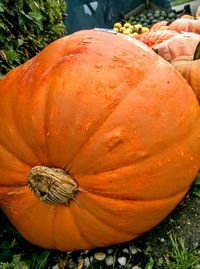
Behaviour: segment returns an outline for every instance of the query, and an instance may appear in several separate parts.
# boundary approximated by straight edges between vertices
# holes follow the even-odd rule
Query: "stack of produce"
[[[166,22],[160,22],[153,25],[148,33],[144,33],[135,37],[153,49],[163,58],[168,61],[180,72],[190,85],[193,89],[200,103],[200,42],[200,6],[197,11],[195,16],[185,15],[177,19],[170,24],[168,26]]]
[[[147,32],[149,31],[150,27],[154,24],[158,22],[165,21],[168,23],[172,22],[177,18],[177,14],[176,13],[172,11],[168,12],[163,10],[156,10],[152,12],[144,12],[137,16],[132,16],[125,22],[116,22],[113,27],[114,30],[121,33],[130,35],[135,36],[142,33]],[[132,33],[137,33],[135,34]]]
[[[123,24],[120,22],[118,22],[114,24],[113,30],[115,30],[117,32],[134,37],[139,34],[141,33],[145,33],[149,31],[149,28],[147,27],[142,26],[141,24],[137,24],[133,25],[127,22]]]
[[[134,17],[132,16],[130,17],[128,21],[133,24],[137,24],[138,23],[142,24],[142,25],[150,28],[152,25],[158,22],[165,20],[169,22],[170,22],[174,21],[177,17],[177,15],[176,13],[172,11],[168,12],[164,10],[154,10],[156,11],[145,13],[146,12],[139,14],[140,15]]]

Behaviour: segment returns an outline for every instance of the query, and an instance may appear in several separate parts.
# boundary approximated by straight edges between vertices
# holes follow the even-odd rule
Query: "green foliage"
[[[30,269],[30,267],[24,262],[20,261],[20,255],[15,255],[14,254],[13,259],[11,263],[5,262],[7,263],[0,262],[0,269]]]
[[[52,251],[41,248],[35,246],[29,243],[24,239],[22,237],[12,226],[8,221],[6,217],[0,212],[0,269],[42,269],[47,268],[51,260],[49,257]]]
[[[145,267],[145,269],[152,269],[154,265],[154,261],[152,257],[151,256],[148,262]]]
[[[146,255],[150,256],[149,257],[149,260],[145,267],[145,269],[156,269],[160,268],[165,269],[192,269],[199,268],[200,262],[200,258],[198,250],[198,248],[187,248],[183,239],[178,237],[173,233],[170,233],[169,238],[169,242],[171,245],[171,250],[169,250],[170,245],[167,248],[167,252],[163,256],[159,257],[155,255],[154,248],[152,248],[148,246],[148,252],[145,251]]]
[[[170,269],[194,269],[196,265],[198,265],[200,262],[200,257],[196,254],[195,249],[187,249],[184,242],[181,238],[177,238],[176,236],[172,235],[170,235],[170,239],[172,244],[172,250],[169,256],[170,257],[166,259],[167,268]]]
[[[22,261],[21,259],[21,255],[20,254],[16,255],[13,255],[13,258],[11,262],[0,262],[0,269],[44,269],[47,263],[47,262],[50,252],[51,251],[45,250],[39,255],[33,255],[30,259],[26,261]]]
[[[191,189],[193,194],[194,194],[200,198],[200,173],[199,173],[196,178]]]
[[[35,55],[48,44],[60,37],[63,36],[64,32],[63,16],[66,11],[66,7],[65,0],[25,0],[2,0],[0,3],[0,76],[4,74],[14,67],[26,61]]]

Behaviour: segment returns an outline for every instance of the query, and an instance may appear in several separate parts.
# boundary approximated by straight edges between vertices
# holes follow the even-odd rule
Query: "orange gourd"
[[[172,63],[175,68],[180,72],[194,91],[200,104],[200,42],[197,47],[195,52],[194,59],[190,59],[190,57],[186,58],[176,58]]]
[[[179,57],[188,57],[192,58],[194,54],[196,47],[200,40],[200,35],[193,33],[179,33],[179,34],[161,43],[154,46],[153,47],[161,57],[168,61],[171,61]]]
[[[169,22],[167,21],[160,21],[154,24],[153,25],[150,29],[150,31],[160,30],[162,27],[164,31],[165,28],[165,31],[168,27]]]
[[[200,167],[200,107],[191,88],[178,72],[151,49],[139,42],[124,35],[95,30],[84,30],[62,38],[52,43],[36,56],[24,64],[8,73],[0,82],[0,207],[21,234],[29,241],[43,247],[64,250],[85,249],[122,242],[132,239],[149,230],[159,223],[179,202],[187,191]]]
[[[179,18],[181,19],[177,19],[174,21],[169,25],[169,30],[174,30],[178,32],[193,32],[199,34],[200,34],[200,20],[191,19],[185,18]]]
[[[144,43],[150,47],[152,47],[158,44],[159,44],[165,40],[167,40],[174,36],[178,35],[179,33],[175,31],[165,30],[157,30],[148,32],[138,35],[137,35],[134,37]]]

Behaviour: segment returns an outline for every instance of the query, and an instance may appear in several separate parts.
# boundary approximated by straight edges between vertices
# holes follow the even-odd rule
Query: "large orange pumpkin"
[[[200,104],[200,41],[195,51],[195,54],[192,60],[191,57],[179,57],[175,59],[172,62],[173,66],[180,72],[194,91]]]
[[[50,45],[35,57],[21,66],[9,72],[0,82],[0,202],[1,208],[24,237],[33,243],[47,248],[66,249],[83,249],[123,242],[132,239],[149,230],[161,221],[177,204],[187,191],[199,169],[200,151],[200,110],[196,97],[189,85],[175,69],[145,45],[140,42],[122,35],[93,30],[85,30],[60,39]]]

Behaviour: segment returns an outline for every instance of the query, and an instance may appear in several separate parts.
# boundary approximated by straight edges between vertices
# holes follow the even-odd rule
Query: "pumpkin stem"
[[[31,190],[36,196],[38,198],[44,202],[50,204],[63,204],[68,205],[71,200],[74,200],[75,195],[78,190],[78,187],[75,181],[62,169],[54,168],[50,168],[43,166],[34,166],[27,175],[28,185]]]

